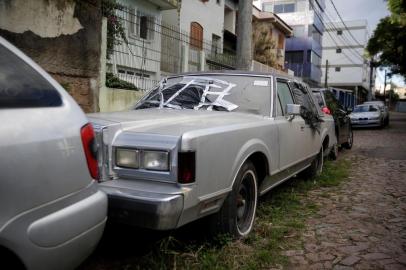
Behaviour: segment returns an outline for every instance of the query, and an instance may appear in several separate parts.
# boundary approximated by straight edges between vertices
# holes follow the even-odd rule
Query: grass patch
[[[156,243],[148,253],[125,262],[120,262],[120,269],[259,269],[267,269],[273,266],[287,264],[288,258],[282,254],[284,250],[302,249],[301,234],[305,227],[305,221],[307,217],[316,213],[318,209],[317,203],[306,199],[308,191],[319,188],[338,186],[349,174],[350,161],[339,160],[335,162],[327,161],[324,165],[323,173],[315,179],[306,181],[298,178],[291,180],[276,188],[260,199],[253,232],[244,240],[233,240],[225,235],[212,239],[199,238],[204,229],[193,225],[189,234],[185,233],[183,228],[175,231],[171,236],[167,236]],[[322,190],[323,196],[328,196],[328,192]]]

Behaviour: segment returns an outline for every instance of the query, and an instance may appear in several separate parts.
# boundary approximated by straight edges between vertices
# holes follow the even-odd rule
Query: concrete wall
[[[100,112],[122,111],[127,110],[132,106],[139,100],[140,100],[145,93],[146,92],[120,89],[115,89],[104,87],[100,90]]]
[[[83,0],[79,1],[69,0],[2,0],[0,4],[0,35],[18,47],[47,71],[66,88],[86,112],[98,111],[98,98],[100,58],[101,20],[101,0]]]

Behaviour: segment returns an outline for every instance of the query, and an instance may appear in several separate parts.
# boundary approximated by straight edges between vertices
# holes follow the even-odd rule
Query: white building
[[[178,0],[118,0],[118,4],[122,5],[124,9],[116,11],[118,17],[124,27],[127,42],[114,36],[114,39],[121,40],[121,44],[115,44],[114,49],[107,63],[107,70],[114,73],[119,78],[132,83],[139,88],[143,89],[147,89],[155,85],[161,76],[160,72],[161,58],[161,28],[162,14],[163,10],[176,9],[178,4]]]
[[[345,21],[345,25],[341,22],[332,22],[326,23],[326,28],[322,40],[322,85],[324,85],[326,72],[326,61],[328,61],[328,71],[327,78],[328,86],[348,89],[353,90],[358,98],[359,102],[366,97],[370,82],[369,77],[369,63],[364,56],[367,43],[369,37],[367,23],[365,20],[359,20],[357,21]]]

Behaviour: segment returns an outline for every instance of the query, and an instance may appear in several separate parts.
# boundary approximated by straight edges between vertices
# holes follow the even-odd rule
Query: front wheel
[[[338,150],[338,144],[336,143],[333,147],[329,155],[329,156],[332,160],[336,160],[338,157],[339,148]]]
[[[210,224],[212,234],[228,234],[236,238],[242,238],[248,235],[252,229],[256,211],[258,197],[257,176],[255,168],[251,161],[246,161],[238,173],[232,190],[228,195],[220,211],[211,217]]]
[[[347,143],[346,141],[343,145],[343,147],[347,149],[351,149],[353,145],[353,131],[351,127],[350,127],[347,137]]]

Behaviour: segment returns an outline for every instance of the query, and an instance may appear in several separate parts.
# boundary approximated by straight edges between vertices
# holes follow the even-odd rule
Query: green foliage
[[[377,61],[377,65],[387,66],[390,67],[393,74],[399,74],[405,76],[406,74],[406,53],[405,49],[406,43],[406,25],[403,25],[399,22],[390,18],[392,17],[386,17],[381,20],[374,32],[373,35],[368,42],[367,50],[371,56],[379,56],[379,60]]]
[[[106,86],[112,88],[117,88],[131,90],[140,90],[133,84],[120,79],[117,77],[112,73],[106,73]]]
[[[393,74],[399,74],[405,76],[406,74],[406,54],[405,50],[406,42],[406,0],[388,0],[388,8],[391,12],[391,16],[381,19],[381,20],[368,43],[367,50],[371,56],[379,56],[379,60],[374,64],[390,67]]]
[[[116,2],[116,0],[102,0],[102,10],[103,16],[107,17],[107,59],[110,59],[110,57],[113,52],[115,45],[120,45],[123,41],[128,44],[128,42],[122,20],[117,16],[116,11],[125,9],[124,7]]]
[[[389,0],[388,3],[388,7],[391,12],[391,18],[393,22],[396,22],[404,26],[406,26],[406,1],[404,0]]]
[[[254,27],[253,36],[253,52],[254,60],[272,67],[275,67],[276,58],[274,50],[275,48],[275,43],[272,37],[272,33],[268,24],[262,23],[255,23]]]

